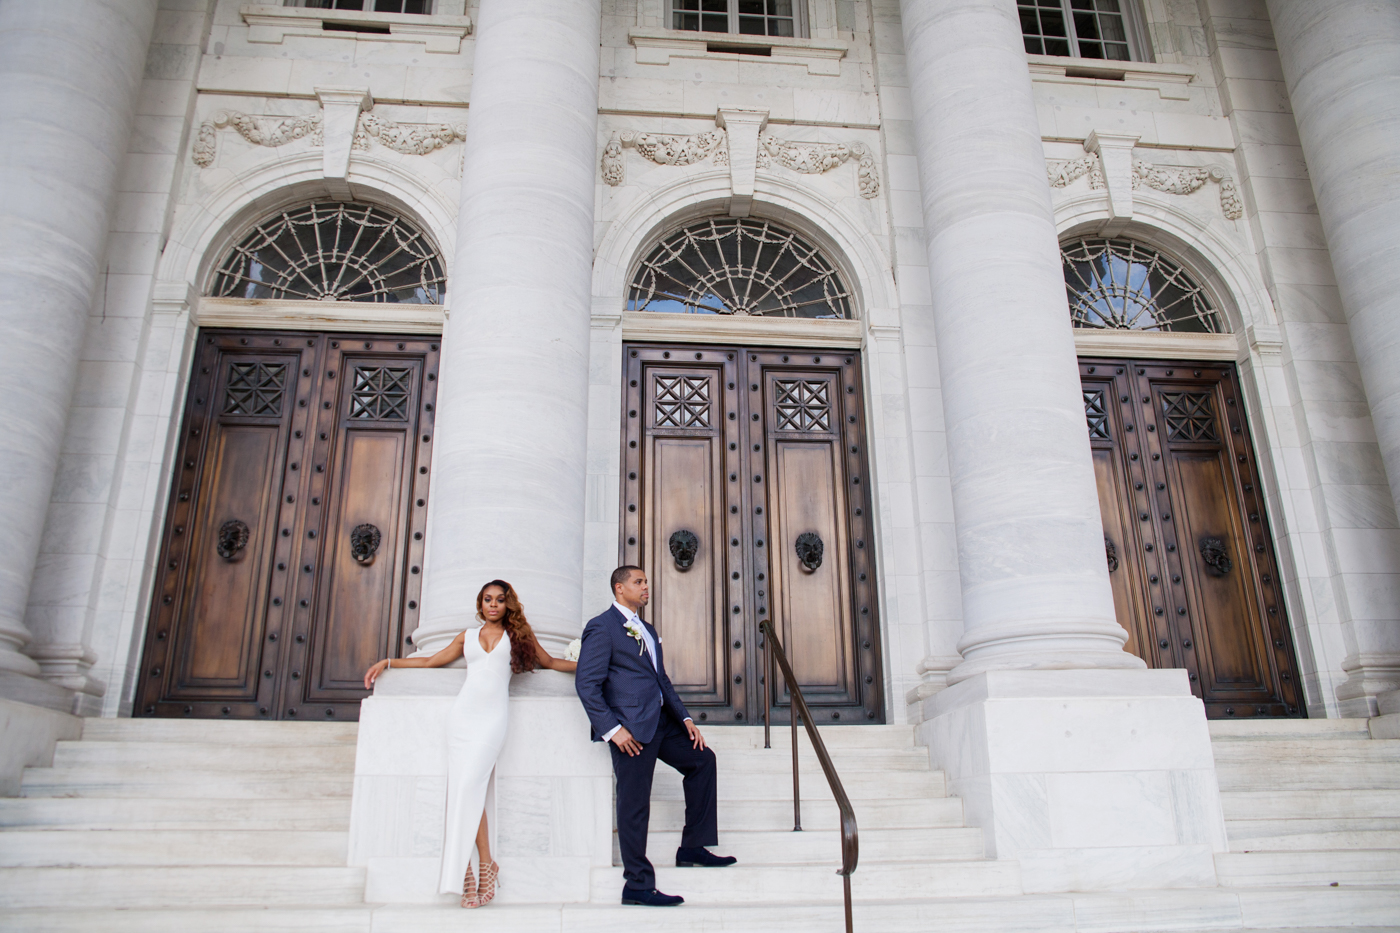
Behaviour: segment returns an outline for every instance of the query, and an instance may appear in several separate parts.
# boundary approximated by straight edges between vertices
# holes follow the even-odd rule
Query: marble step
[[[857,771],[839,773],[841,784],[850,799],[909,798],[941,797],[946,795],[946,781],[941,772],[892,771],[883,773]],[[791,798],[792,792],[791,772],[773,774],[732,772],[720,761],[717,778],[717,793],[720,800]],[[681,774],[663,765],[658,765],[653,782],[653,799],[681,798],[683,792]],[[831,799],[832,793],[825,776],[818,768],[800,772],[800,791],[803,799]]]
[[[758,864],[716,869],[670,867],[657,864],[656,885],[660,891],[685,896],[687,904],[763,904],[779,900],[798,904],[841,903],[843,895],[842,879],[835,872],[836,866]],[[1009,861],[967,861],[933,862],[867,862],[860,865],[851,879],[853,898],[865,901],[955,897],[1016,896],[1021,895],[1019,864]],[[624,883],[621,867],[593,869],[591,880],[592,902],[605,903],[619,898]]]
[[[122,765],[89,764],[63,767],[25,769],[20,792],[25,797],[136,797],[202,798],[350,798],[353,788],[353,768],[347,768],[341,773],[322,772],[312,776],[300,771],[259,771],[246,773],[235,770],[204,770],[179,768],[151,769]]]
[[[0,799],[0,826],[7,829],[100,830],[216,830],[349,832],[351,801],[349,795],[337,798],[295,798],[245,799],[186,797],[105,798],[101,797],[36,797]]]
[[[984,835],[980,828],[863,829],[859,836],[860,858],[876,861],[917,860],[976,860],[984,858]],[[838,830],[806,830],[795,834],[789,826],[785,831],[733,831],[722,834],[714,852],[738,858],[740,867],[764,863],[814,864],[840,866],[841,838]],[[653,831],[648,835],[648,853],[657,865],[671,864],[681,839],[680,831]],[[620,854],[614,833],[614,864],[620,864]]]
[[[1215,860],[1219,882],[1223,886],[1295,886],[1366,885],[1400,886],[1400,850],[1337,850],[1333,851],[1301,851],[1230,853],[1216,853]]]
[[[1228,911],[1221,899],[1180,892],[1180,907],[1133,895],[1026,896],[1017,898],[954,898],[896,903],[855,903],[852,924],[859,933],[1108,933],[1131,930],[1261,933],[1268,928],[1241,926],[1239,905]],[[843,930],[842,905],[701,905],[689,903],[678,909],[654,909],[597,904],[550,906],[496,906],[473,913],[469,921],[451,907],[394,905],[374,910],[373,933],[603,933],[634,927],[654,933],[833,933]],[[1310,926],[1289,931],[1301,933],[1400,933],[1391,917],[1391,925],[1336,927]],[[1372,917],[1390,905],[1388,900],[1366,891],[1364,907]],[[1148,900],[1155,910],[1149,917],[1136,905]],[[136,933],[135,929],[122,926],[109,928],[107,933]],[[23,933],[58,933],[58,928],[26,929]],[[175,933],[164,926],[150,928],[151,933]]]
[[[0,833],[0,867],[213,866],[217,865],[345,867],[348,850],[348,832],[314,832],[203,829],[197,830],[112,831],[106,830],[7,830]]]
[[[1381,789],[1400,790],[1400,760],[1395,761],[1349,762],[1309,761],[1302,762],[1218,761],[1215,769],[1221,792],[1256,791],[1260,788],[1274,788],[1280,791],[1344,791],[1354,789]]]
[[[1400,789],[1370,789],[1349,788],[1342,790],[1321,791],[1273,790],[1234,791],[1221,793],[1222,806],[1227,823],[1239,820],[1261,820],[1295,817],[1311,820],[1350,820],[1375,818],[1400,819]]]
[[[364,868],[271,866],[253,867],[236,866],[192,867],[138,867],[0,868],[0,910],[39,909],[61,905],[69,909],[104,908],[113,909],[233,906],[270,907],[353,906],[363,903],[365,872]]]
[[[362,905],[352,907],[164,909],[25,910],[8,912],[3,920],[5,933],[166,933],[340,933],[372,933],[373,907]]]
[[[1247,719],[1243,720],[1209,720],[1208,725],[1212,743],[1244,741],[1297,740],[1369,739],[1370,733],[1365,719]]]
[[[848,771],[882,772],[895,770],[908,771],[932,771],[926,751],[913,749],[886,749],[872,748],[863,750],[849,750],[833,751],[831,758],[838,771],[844,775]],[[720,767],[758,773],[791,773],[792,759],[790,751],[774,749],[724,749],[711,746],[714,750]],[[799,768],[804,771],[820,771],[821,767],[817,755],[803,748],[799,753]]]
[[[1322,850],[1377,850],[1392,849],[1400,851],[1400,823],[1393,829],[1361,829],[1330,831],[1308,831],[1305,826],[1295,825],[1308,823],[1312,821],[1296,821],[1291,825],[1274,826],[1275,832],[1246,834],[1244,830],[1227,824],[1231,852]]]
[[[959,797],[895,800],[852,800],[859,829],[896,829],[930,827],[963,827],[962,801]],[[790,796],[786,799],[729,801],[720,805],[718,813],[720,833],[745,830],[770,831],[791,831],[793,827],[793,808]],[[650,826],[652,832],[679,832],[684,826],[684,803],[682,799],[653,799]],[[839,829],[839,810],[829,797],[824,800],[804,801],[801,810],[803,829],[820,830]]]
[[[1334,739],[1326,741],[1280,739],[1267,741],[1213,743],[1212,749],[1217,764],[1226,762],[1257,761],[1299,763],[1324,762],[1400,762],[1400,740],[1372,740]]]
[[[284,745],[356,745],[359,723],[280,722],[188,720],[149,718],[122,719],[89,718],[84,720],[82,740],[153,742],[236,744],[257,746]]]
[[[58,767],[91,764],[128,767],[160,771],[170,768],[248,771],[299,771],[312,779],[326,771],[353,773],[356,750],[354,745],[274,745],[270,746],[220,745],[212,742],[194,743],[159,742],[117,742],[81,740],[76,742],[60,741],[55,748],[53,766]]]
[[[297,908],[196,908],[97,910],[25,910],[8,912],[3,919],[6,933],[379,933],[612,933],[633,927],[661,933],[837,933],[843,927],[841,904],[702,905],[691,903],[677,909],[650,909],[609,904],[493,905],[482,911],[463,911],[454,905]],[[1383,889],[1273,889],[1205,893],[1191,891],[1146,893],[1051,895],[993,898],[950,898],[893,903],[857,901],[852,912],[859,933],[1111,933],[1126,930],[1256,933],[1287,927],[1290,933],[1400,933],[1400,893]]]
[[[829,752],[835,754],[844,749],[910,749],[921,748],[916,744],[913,727],[906,725],[837,725],[817,727]],[[763,749],[763,727],[717,725],[700,723],[707,743],[718,749]],[[790,754],[790,727],[786,724],[773,726],[771,733],[772,750],[782,750]],[[798,744],[800,750],[812,748],[804,727],[799,726]]]

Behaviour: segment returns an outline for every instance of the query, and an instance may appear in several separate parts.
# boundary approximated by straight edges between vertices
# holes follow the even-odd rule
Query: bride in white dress
[[[450,644],[429,658],[383,659],[371,667],[364,676],[367,690],[386,668],[437,668],[465,657],[468,675],[453,705],[448,721],[448,785],[444,844],[439,883],[440,893],[457,893],[457,878],[462,878],[461,907],[482,907],[494,897],[500,868],[491,856],[485,804],[490,778],[507,731],[509,683],[512,673],[524,673],[539,667],[573,673],[577,663],[552,657],[539,645],[510,583],[495,579],[482,587],[477,598],[477,618],[483,624],[459,634]],[[479,885],[473,865],[481,865]]]

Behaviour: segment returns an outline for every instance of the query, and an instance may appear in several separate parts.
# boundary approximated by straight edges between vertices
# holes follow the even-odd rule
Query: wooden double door
[[[1232,363],[1080,359],[1081,380],[1097,478],[1107,558],[1118,620],[1131,634],[1127,648],[1156,668],[1186,668],[1193,692],[1203,700],[1209,717],[1303,716],[1303,697],[1260,485],[1260,468],[1250,440],[1237,373]]]
[[[136,702],[137,715],[282,719],[357,720],[364,671],[374,660],[397,654],[416,613],[420,584],[438,354],[437,337],[208,330],[198,335],[184,416],[175,451],[176,468],[161,548]]]
[[[787,685],[766,681],[759,622],[771,618],[815,716],[825,723],[883,722],[884,715],[866,431],[857,352],[685,345],[631,345],[625,346],[620,559],[645,568],[652,586],[648,617],[664,639],[669,677],[698,721],[758,725],[769,712],[775,721],[788,721]]]

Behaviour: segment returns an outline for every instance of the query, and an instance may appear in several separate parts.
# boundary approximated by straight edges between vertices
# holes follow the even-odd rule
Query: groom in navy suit
[[[647,578],[640,568],[629,565],[614,570],[611,581],[615,599],[613,605],[585,625],[576,674],[576,690],[590,720],[593,740],[609,742],[616,779],[617,828],[624,869],[623,905],[672,906],[682,903],[684,898],[656,891],[654,869],[646,854],[652,780],[657,758],[682,773],[685,798],[685,826],[675,860],[678,867],[718,867],[733,864],[737,859],[713,855],[705,847],[717,844],[716,760],[666,675],[659,636],[638,614],[650,599]]]

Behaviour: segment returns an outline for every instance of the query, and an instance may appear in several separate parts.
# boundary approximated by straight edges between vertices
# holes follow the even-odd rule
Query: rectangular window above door
[[[351,10],[369,12],[408,14],[432,14],[433,0],[286,0],[285,6],[320,9]]]
[[[1133,0],[1017,0],[1026,53],[1110,61],[1150,61],[1150,45],[1144,32]]]
[[[805,0],[669,0],[671,7],[671,27],[676,30],[774,37],[808,37],[808,31]]]

